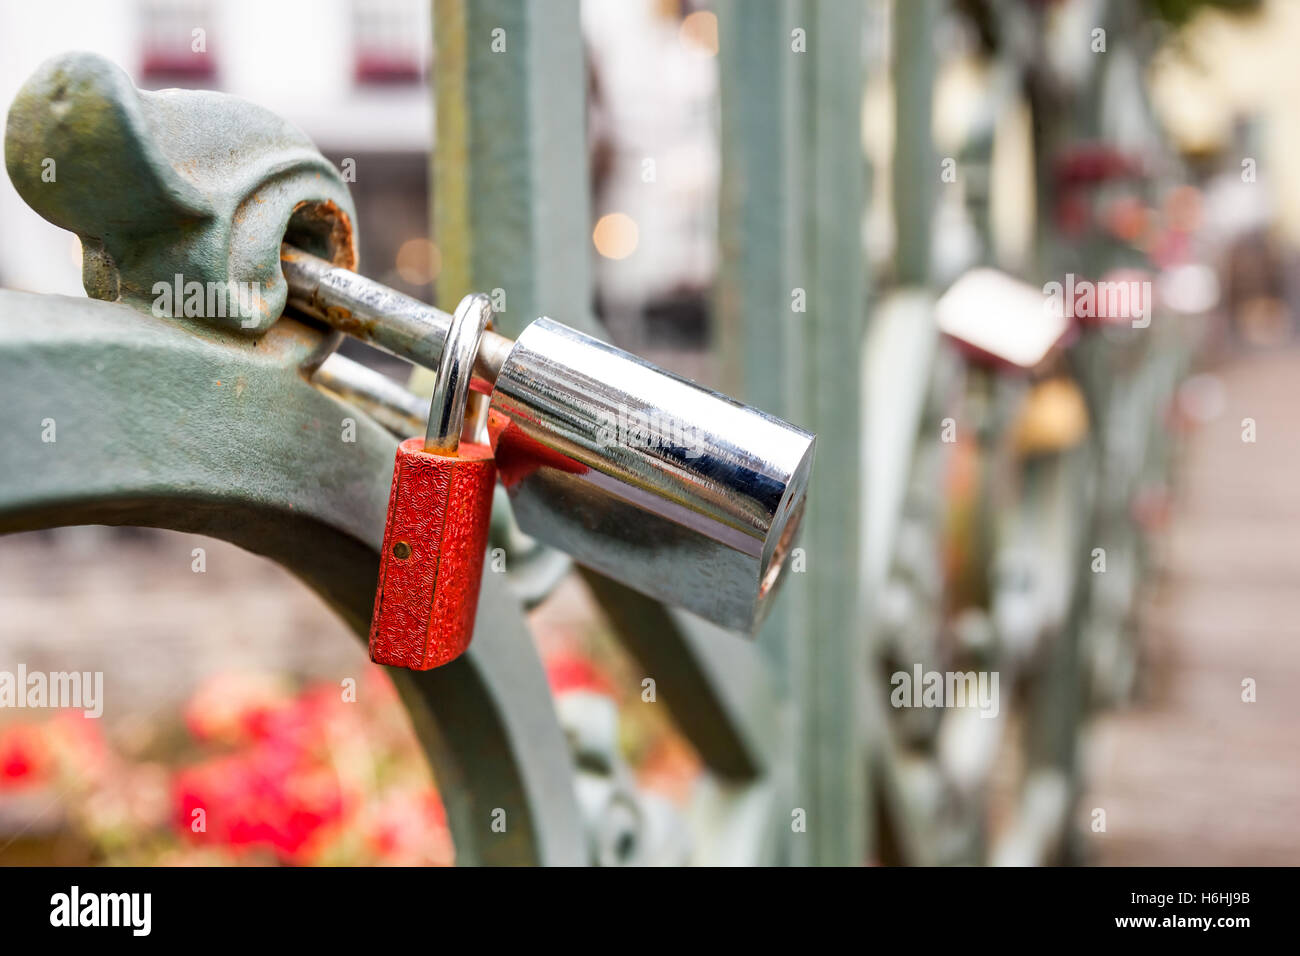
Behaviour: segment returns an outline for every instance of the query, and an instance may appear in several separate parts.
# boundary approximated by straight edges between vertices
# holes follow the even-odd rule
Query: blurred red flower
[[[195,843],[220,845],[237,852],[268,852],[284,863],[308,863],[359,801],[344,786],[329,753],[330,724],[342,706],[337,689],[327,685],[312,688],[293,698],[264,682],[223,677],[202,688],[187,707],[186,723],[200,739],[219,740],[243,746],[241,752],[217,757],[178,772],[173,787],[177,827]]]
[[[0,791],[19,789],[43,783],[49,776],[51,766],[41,727],[24,724],[14,724],[0,729]]]
[[[272,714],[290,705],[292,697],[288,687],[281,681],[269,675],[237,673],[217,675],[205,681],[186,704],[184,715],[187,729],[199,741],[238,745],[265,737],[264,725]]]
[[[369,851],[385,863],[393,865],[450,865],[453,855],[444,807],[436,790],[431,787],[418,790],[402,790],[389,792],[368,809],[364,833]]]
[[[545,663],[548,682],[553,693],[561,694],[573,691],[583,690],[606,694],[612,693],[611,683],[604,673],[588,658],[575,654],[554,654]]]
[[[236,851],[266,851],[285,863],[309,863],[315,842],[328,836],[328,828],[343,821],[349,803],[334,769],[300,748],[277,741],[254,745],[244,752],[217,758],[179,772],[174,783],[177,827],[197,843],[219,844]]]

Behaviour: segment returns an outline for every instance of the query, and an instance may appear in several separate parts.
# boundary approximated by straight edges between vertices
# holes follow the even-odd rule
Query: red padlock
[[[481,294],[463,298],[454,315],[441,356],[426,437],[402,441],[397,452],[369,643],[372,661],[422,671],[445,665],[465,652],[472,638],[488,532],[496,471],[490,446],[460,441],[473,362],[491,314],[489,299]]]

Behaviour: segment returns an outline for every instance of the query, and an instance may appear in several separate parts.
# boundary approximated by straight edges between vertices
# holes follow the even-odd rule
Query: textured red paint
[[[423,438],[411,438],[398,447],[370,636],[370,657],[379,663],[423,671],[446,664],[465,652],[471,640],[480,587],[496,470],[490,447],[461,442],[457,456],[440,456],[423,452]],[[410,546],[410,556],[399,559],[392,549],[400,541]]]

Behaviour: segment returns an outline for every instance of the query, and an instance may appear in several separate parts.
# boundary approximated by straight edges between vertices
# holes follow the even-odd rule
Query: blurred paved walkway
[[[1144,688],[1131,708],[1101,718],[1090,746],[1092,788],[1083,805],[1107,810],[1107,834],[1091,834],[1092,862],[1111,865],[1300,864],[1300,426],[1300,349],[1243,355],[1216,371],[1226,390],[1223,413],[1193,436],[1182,466],[1165,571],[1146,610]],[[1257,422],[1257,443],[1241,442],[1241,421],[1248,416]],[[1257,682],[1257,703],[1243,703],[1241,681],[1249,676]]]

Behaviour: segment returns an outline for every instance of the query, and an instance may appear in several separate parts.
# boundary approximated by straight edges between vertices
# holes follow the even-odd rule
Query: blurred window
[[[209,31],[212,21],[212,6],[209,0],[142,0],[139,10],[141,22],[142,48],[141,79],[147,85],[192,86],[210,82],[216,76],[216,59],[209,51]]]
[[[422,83],[425,65],[424,61],[423,24],[420,7],[423,0],[352,0],[354,77],[360,84],[394,85]]]

